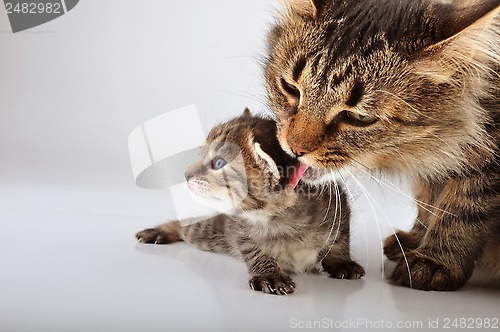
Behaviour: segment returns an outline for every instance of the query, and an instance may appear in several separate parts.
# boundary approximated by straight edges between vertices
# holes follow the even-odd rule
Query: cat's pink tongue
[[[295,189],[295,188],[302,177],[307,170],[309,166],[303,164],[299,164],[295,169],[294,167],[294,173],[291,178],[290,180],[290,184],[293,189]]]

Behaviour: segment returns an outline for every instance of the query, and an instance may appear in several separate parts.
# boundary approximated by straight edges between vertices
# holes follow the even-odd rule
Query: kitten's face
[[[284,150],[291,154],[301,156],[300,161],[318,169],[338,169],[344,166],[359,168],[393,168],[416,172],[426,172],[422,168],[436,169],[453,159],[445,156],[454,156],[460,151],[459,140],[466,141],[468,136],[477,136],[477,120],[472,117],[475,105],[464,99],[467,70],[459,67],[468,59],[462,55],[471,53],[476,45],[456,51],[461,44],[451,44],[432,51],[427,50],[446,37],[444,24],[430,15],[426,2],[405,1],[401,3],[386,1],[312,1],[315,12],[293,8],[269,34],[269,55],[266,70],[267,87],[271,106],[278,121],[278,139]],[[439,29],[432,37],[426,35],[427,29]],[[462,52],[461,60],[452,59],[455,53]],[[316,169],[315,178],[322,178]]]
[[[264,143],[257,142],[256,133],[267,135],[277,148],[280,148],[275,138],[275,126],[272,121],[256,118],[246,115],[214,127],[208,137],[197,162],[190,166],[186,172],[188,186],[191,192],[204,203],[209,205],[224,213],[237,208],[244,210],[249,210],[262,207],[273,193],[284,188],[280,188],[280,182],[282,178],[282,174],[273,158],[263,150]]]
[[[194,164],[190,166],[186,172],[186,178],[189,190],[204,203],[209,205],[221,212],[225,212],[237,206],[248,194],[247,181],[244,161],[239,146],[229,142],[217,141],[213,141],[206,144],[200,153],[199,159]]]

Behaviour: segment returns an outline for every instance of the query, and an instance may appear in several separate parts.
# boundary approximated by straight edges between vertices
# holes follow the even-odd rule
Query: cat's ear
[[[426,37],[431,39],[423,42],[426,46],[425,50],[432,50],[448,44],[470,30],[479,29],[483,26],[491,24],[494,17],[500,13],[500,0],[457,0],[450,2],[433,2],[427,9],[424,15],[424,24],[423,31],[426,31]]]
[[[279,0],[283,3],[289,8],[291,12],[299,15],[308,16],[312,18],[316,18],[321,11],[323,7],[323,2],[326,0]]]
[[[256,160],[259,160],[267,164],[267,166],[269,170],[273,175],[273,177],[279,180],[280,178],[280,173],[278,168],[276,164],[269,154],[268,154],[262,149],[260,144],[254,141],[253,145],[253,149],[256,155]]]

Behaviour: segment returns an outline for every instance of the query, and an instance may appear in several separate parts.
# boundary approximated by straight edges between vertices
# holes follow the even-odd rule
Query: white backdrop
[[[405,192],[401,194],[364,179],[371,199],[354,182],[351,189],[355,194],[352,238],[354,255],[367,269],[367,277],[360,283],[347,283],[311,277],[298,277],[300,293],[285,299],[258,296],[247,289],[243,264],[178,245],[166,248],[136,246],[133,234],[142,228],[155,225],[173,216],[172,202],[167,192],[141,189],[134,184],[128,156],[127,137],[132,130],[143,122],[167,111],[196,103],[206,133],[215,123],[238,114],[247,106],[255,112],[267,112],[259,59],[264,55],[266,31],[273,19],[274,0],[235,1],[226,0],[174,2],[168,1],[81,0],[75,8],[58,19],[28,31],[12,34],[6,14],[0,9],[0,256],[0,331],[32,330],[136,330],[148,326],[148,331],[165,330],[165,317],[178,330],[204,327],[208,330],[255,330],[256,326],[273,326],[282,331],[292,317],[362,317],[399,319],[417,316],[424,320],[448,307],[438,294],[429,296],[390,285],[381,275],[382,260],[380,242],[391,230],[390,224],[408,228],[415,212]],[[466,313],[474,293],[464,298],[454,295],[450,299],[456,310]],[[476,298],[487,306],[497,300],[480,293]],[[191,318],[194,311],[199,319]]]
[[[263,43],[271,6],[269,1],[236,2],[232,1],[197,1],[186,3],[163,1],[96,1],[86,0],[80,2],[75,10],[49,23],[25,32],[12,34],[5,13],[0,14],[0,41],[2,48],[0,59],[2,111],[0,115],[2,160],[11,164],[21,164],[65,168],[77,166],[115,173],[117,169],[128,172],[126,137],[130,131],[143,121],[172,109],[191,104],[197,105],[207,129],[214,123],[240,111],[247,105],[255,111],[263,110],[264,95],[261,86],[261,70],[255,58],[263,54]]]
[[[127,136],[139,124],[162,113],[190,104],[196,104],[206,133],[217,122],[239,113],[247,106],[256,112],[264,111],[265,96],[261,82],[261,68],[257,59],[264,54],[264,37],[271,15],[273,2],[267,1],[238,2],[230,1],[197,1],[185,3],[166,1],[97,1],[85,0],[67,14],[49,23],[21,33],[12,34],[5,13],[0,14],[0,42],[2,46],[0,57],[0,98],[1,102],[0,123],[1,179],[3,183],[15,182],[72,185],[128,185],[132,179],[128,157]],[[109,210],[109,203],[101,208]]]

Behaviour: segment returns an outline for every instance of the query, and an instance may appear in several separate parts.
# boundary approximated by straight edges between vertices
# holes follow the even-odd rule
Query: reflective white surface
[[[353,251],[359,262],[367,268],[367,274],[361,281],[336,280],[317,275],[299,275],[294,277],[297,284],[297,292],[285,298],[251,291],[247,285],[247,274],[243,263],[222,255],[200,251],[181,243],[166,246],[138,244],[133,236],[137,230],[163,222],[162,213],[169,214],[163,203],[167,198],[164,191],[149,191],[129,185],[96,186],[75,182],[68,186],[57,184],[24,184],[7,181],[0,191],[0,260],[2,264],[0,278],[0,330],[5,331],[190,331],[202,329],[206,331],[283,331],[310,324],[344,324],[345,330],[364,330],[377,324],[421,324],[425,329],[438,318],[442,328],[446,318],[498,318],[500,289],[471,283],[461,290],[453,293],[420,292],[391,285],[382,275],[379,237],[375,217],[362,195],[354,205],[362,208],[368,243],[365,239],[363,226],[357,217],[353,224]],[[392,203],[389,198],[395,193],[382,193],[374,186],[369,189],[374,198],[373,205],[379,204],[389,218],[396,218],[401,211],[411,212],[409,208]],[[389,233],[388,226],[380,225],[382,237]],[[380,210],[374,208],[378,219],[383,218]],[[18,176],[23,173],[10,171]]]
[[[206,132],[216,122],[240,113],[246,105],[254,111],[265,111],[260,69],[257,60],[263,53],[265,32],[272,17],[273,0],[240,1],[226,0],[179,2],[162,1],[85,0],[66,15],[36,29],[15,35],[10,32],[4,13],[0,10],[0,101],[0,331],[283,331],[313,324],[344,325],[343,330],[366,330],[370,327],[397,327],[398,322],[422,322],[422,330],[428,330],[437,318],[442,329],[445,318],[499,318],[500,291],[498,287],[470,283],[461,291],[450,293],[421,292],[393,286],[382,275],[381,239],[391,233],[391,225],[408,228],[415,213],[403,187],[403,193],[389,190],[390,185],[378,185],[361,178],[370,195],[363,192],[355,181],[350,184],[356,201],[353,205],[352,253],[367,270],[365,278],[358,281],[335,280],[316,275],[296,275],[297,292],[287,297],[265,295],[248,289],[245,265],[229,257],[200,251],[181,243],[169,246],[139,245],[134,238],[135,231],[161,223],[175,215],[169,191],[146,191],[135,186],[128,158],[127,135],[141,123],[169,110],[195,103]]]

